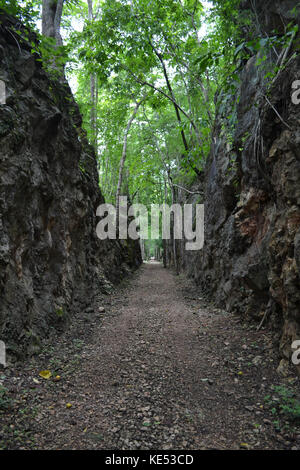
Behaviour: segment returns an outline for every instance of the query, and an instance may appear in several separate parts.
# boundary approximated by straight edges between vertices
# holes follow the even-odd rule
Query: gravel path
[[[275,399],[272,385],[297,387],[299,380],[292,375],[282,378],[276,372],[278,359],[268,331],[241,322],[239,318],[215,308],[204,299],[196,288],[182,276],[177,277],[157,263],[147,263],[110,296],[98,296],[94,306],[83,313],[79,313],[66,333],[48,343],[43,352],[28,364],[11,366],[1,375],[1,384],[6,388],[7,405],[0,414],[0,443],[2,448],[45,449],[162,449],[281,449],[300,448],[300,430],[281,416],[275,416],[265,397],[269,395]],[[48,380],[41,378],[38,371],[49,369],[53,375]]]

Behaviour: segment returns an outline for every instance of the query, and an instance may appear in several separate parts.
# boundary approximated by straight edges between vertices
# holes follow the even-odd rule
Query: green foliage
[[[15,40],[18,42],[25,42],[31,44],[31,53],[35,55],[38,62],[41,62],[45,70],[55,79],[61,78],[63,68],[70,59],[69,49],[68,46],[57,46],[55,39],[43,36],[37,29],[36,27],[38,20],[41,20],[41,0],[26,0],[21,3],[14,0],[0,0],[0,7],[8,14],[20,19],[25,28],[18,29],[11,25],[11,29],[15,35]],[[35,37],[31,33],[32,29],[35,33]]]
[[[188,185],[195,181],[196,171],[202,171],[210,151],[211,133],[215,112],[214,96],[218,86],[227,86],[228,76],[232,77],[234,57],[234,45],[237,35],[237,2],[215,2],[210,16],[199,0],[158,0],[154,3],[143,0],[118,0],[94,1],[94,20],[88,20],[87,3],[81,0],[76,2],[65,2],[63,24],[67,47],[56,47],[53,40],[39,36],[39,44],[32,44],[32,51],[48,71],[55,75],[66,65],[68,75],[77,81],[76,97],[83,115],[83,123],[90,141],[94,141],[96,132],[98,160],[101,187],[108,202],[114,202],[125,129],[135,102],[147,96],[132,126],[128,137],[127,156],[124,171],[122,192],[135,196],[135,202],[152,203],[171,202],[170,182]],[[23,14],[31,8],[36,22],[40,11],[40,0],[24,2]],[[92,73],[97,78],[98,98],[95,106],[91,95],[90,82]],[[204,39],[198,34],[204,21],[208,25],[209,31]],[[84,23],[83,31],[74,31],[72,25],[74,20]],[[93,106],[96,117],[96,130],[91,117],[91,110]],[[12,8],[17,8],[16,2],[11,1]],[[85,172],[84,166],[80,164],[81,172]]]
[[[278,386],[273,386],[272,388],[274,392],[272,396],[268,394],[265,398],[266,403],[271,407],[271,412],[275,415],[279,413],[285,416],[289,419],[296,422],[300,423],[300,400],[297,396],[295,392],[292,388],[282,385]]]
[[[62,307],[60,307],[56,309],[56,314],[58,318],[63,318],[65,314],[64,315],[64,311]]]
[[[235,57],[239,57],[244,59],[248,59],[251,55],[258,54],[259,58],[257,64],[259,65],[264,62],[271,51],[277,48],[284,48],[288,47],[291,42],[295,37],[299,29],[298,25],[292,22],[287,25],[285,34],[280,34],[273,30],[273,36],[261,37],[255,37],[248,41],[244,41],[238,45],[235,49],[234,54]]]
[[[109,0],[101,5],[101,17],[86,23],[82,33],[76,33],[71,37],[74,53],[84,65],[76,72],[78,83],[77,98],[84,116],[84,125],[90,138],[92,134],[89,112],[91,107],[89,88],[90,73],[96,73],[99,90],[97,117],[99,160],[101,186],[108,201],[113,203],[116,188],[119,162],[122,150],[122,140],[132,103],[146,93],[147,99],[130,132],[124,185],[131,194],[136,194],[139,202],[162,202],[165,193],[164,184],[169,184],[167,172],[171,171],[174,182],[178,178],[192,179],[193,167],[203,169],[205,156],[209,155],[210,145],[211,119],[214,114],[213,96],[215,89],[214,83],[209,83],[205,76],[206,68],[212,64],[213,56],[206,43],[199,45],[197,31],[201,25],[203,10],[201,3],[197,1],[178,2],[173,0],[151,3],[141,0],[133,1],[130,6],[126,1]],[[162,64],[162,60],[172,88],[172,95],[187,114],[181,113],[181,123],[176,117],[173,102],[165,96],[170,94]],[[184,148],[182,140],[184,132],[189,148]],[[206,97],[202,91],[206,87]],[[202,80],[207,82],[203,87]]]
[[[36,21],[40,18],[40,10],[41,0],[24,1],[20,4],[19,0],[0,0],[0,11],[1,9],[8,14],[21,20],[25,25],[29,26],[35,30]]]
[[[8,392],[8,391],[4,386],[0,385],[0,410],[3,410],[11,407],[12,403],[12,399],[9,397]]]
[[[270,84],[286,65],[288,57],[282,54],[283,60],[276,63],[269,60],[273,53],[278,56],[293,45],[298,32],[296,21],[292,21],[281,34],[275,31],[268,36],[260,33],[254,12],[239,8],[241,0],[212,0],[209,10],[198,0],[130,0],[93,0],[93,18],[89,17],[87,2],[83,0],[65,0],[62,24],[65,46],[57,47],[54,40],[38,35],[38,41],[31,42],[32,52],[54,78],[59,78],[63,67],[72,83],[76,82],[76,98],[82,112],[84,129],[97,154],[101,188],[107,201],[114,204],[126,127],[136,103],[143,100],[129,132],[123,179],[122,193],[130,195],[137,202],[145,204],[171,202],[175,194],[172,182],[189,188],[203,169],[211,147],[211,138],[216,115],[223,120],[221,132],[231,149],[234,144],[234,131],[236,126],[240,73],[245,62],[251,57],[257,56],[257,67],[263,67],[266,84]],[[27,0],[20,3],[15,0],[0,0],[0,7],[33,27],[41,17],[41,0]],[[233,175],[236,171],[236,157],[228,162],[228,170]],[[291,14],[296,19],[299,12],[298,6]],[[87,174],[81,161],[79,167],[83,175]],[[246,137],[240,144],[240,152],[246,142]]]
[[[38,42],[31,41],[31,47],[32,45],[31,53],[38,56],[36,60],[41,62],[45,70],[55,79],[59,79],[66,64],[69,59],[69,55],[67,46],[57,46],[54,38],[42,36],[43,35],[38,34],[39,40]]]

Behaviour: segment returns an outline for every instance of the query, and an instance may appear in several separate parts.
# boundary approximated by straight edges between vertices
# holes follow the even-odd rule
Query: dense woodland
[[[271,37],[259,33],[254,11],[246,10],[243,15],[238,9],[240,1],[223,1],[201,2],[197,0],[152,2],[136,1],[50,1],[2,1],[0,5],[8,12],[18,17],[36,31],[39,38],[32,51],[59,81],[64,75],[73,88],[76,99],[84,118],[84,128],[97,156],[100,187],[107,202],[116,203],[120,194],[128,195],[132,202],[142,203],[149,206],[153,203],[176,203],[183,192],[189,192],[195,181],[200,179],[210,153],[216,114],[224,114],[223,130],[229,145],[232,144],[234,128],[237,119],[235,106],[227,108],[239,85],[239,71],[250,56],[260,51],[265,51],[257,64],[258,68],[266,59],[266,48],[276,50],[281,61],[266,74],[265,80],[270,83],[281,68],[285,66],[286,56],[280,52],[290,48],[298,27],[293,21],[286,25],[284,34],[274,31]],[[148,242],[152,256],[154,246],[162,246],[162,241]],[[293,13],[297,17],[298,12],[296,7]],[[232,159],[233,171],[236,162]]]
[[[237,123],[236,103],[231,103],[240,85],[239,72],[250,57],[258,53],[257,67],[265,67],[265,87],[271,86],[277,76],[290,60],[288,54],[298,32],[298,6],[291,8],[291,16],[295,19],[269,35],[260,29],[256,8],[240,10],[240,0],[201,2],[197,0],[179,1],[79,1],[3,1],[0,5],[7,12],[18,17],[37,33],[38,43],[34,42],[32,51],[57,80],[67,79],[72,87],[84,119],[84,129],[97,157],[100,187],[107,203],[117,204],[120,195],[127,195],[130,201],[148,206],[154,203],[177,203],[184,193],[194,194],[190,188],[201,179],[211,150],[217,115],[223,117],[222,130],[229,146],[233,146],[234,129]],[[161,255],[164,242],[147,240],[144,247],[146,257],[155,254]],[[274,51],[278,59],[271,67],[265,64],[269,51]],[[235,172],[237,155],[232,156],[229,170]],[[195,191],[202,203],[201,192]]]

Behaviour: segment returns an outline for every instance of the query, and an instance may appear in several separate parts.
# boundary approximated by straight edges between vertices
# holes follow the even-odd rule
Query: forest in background
[[[237,120],[236,109],[238,102],[233,102],[240,84],[239,72],[252,54],[258,54],[257,67],[265,66],[268,50],[275,51],[279,61],[265,75],[266,84],[270,83],[286,65],[287,53],[299,29],[294,21],[284,26],[284,33],[274,30],[272,37],[262,32],[254,11],[239,9],[240,1],[216,0],[201,3],[197,0],[173,0],[149,2],[144,0],[72,0],[38,0],[19,2],[12,0],[1,0],[0,5],[6,12],[19,17],[38,33],[39,43],[32,43],[32,51],[59,81],[64,73],[75,93],[75,98],[82,112],[84,129],[97,157],[100,187],[107,203],[117,204],[119,195],[128,195],[130,202],[146,204],[173,204],[180,200],[184,193],[197,195],[200,204],[203,192],[198,189],[203,177],[205,165],[210,153],[217,115],[223,119],[221,133],[226,138],[229,148],[233,146],[233,135]],[[162,247],[162,240],[148,243],[149,255],[153,255],[156,248]],[[230,171],[235,172],[237,154],[240,149],[233,149]],[[297,18],[299,8],[295,7],[292,13]],[[83,164],[80,169],[84,173],[85,169]]]

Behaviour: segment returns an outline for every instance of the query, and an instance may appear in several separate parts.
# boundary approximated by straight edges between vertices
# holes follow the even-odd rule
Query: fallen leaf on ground
[[[51,379],[49,378],[53,375],[52,374],[50,370],[42,370],[44,371],[40,371],[39,376],[40,376],[45,379]]]
[[[250,448],[249,444],[245,443],[241,443],[240,446],[241,448],[248,449]]]

